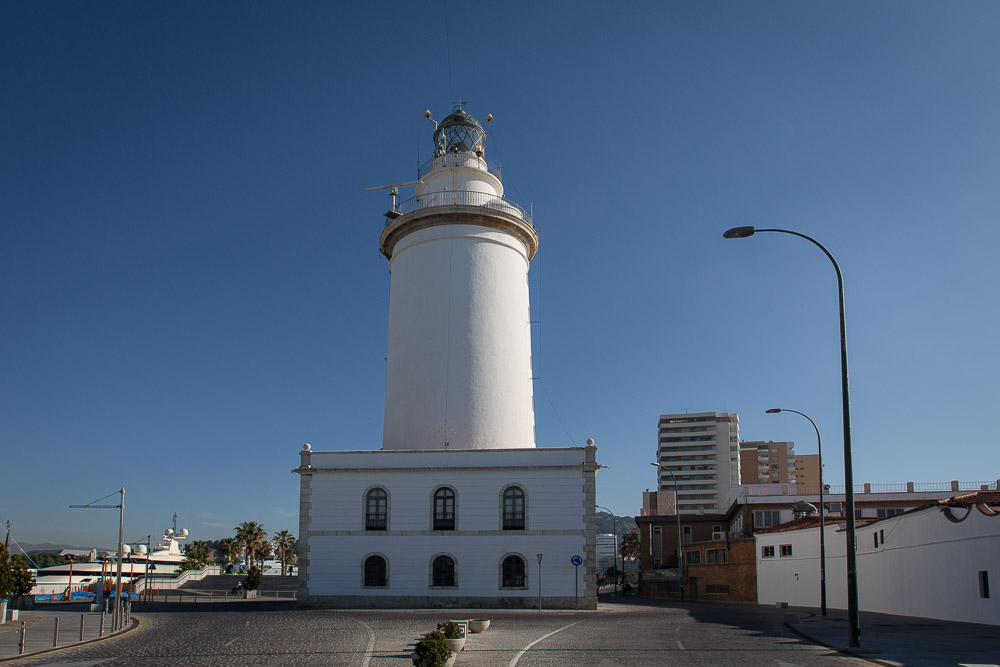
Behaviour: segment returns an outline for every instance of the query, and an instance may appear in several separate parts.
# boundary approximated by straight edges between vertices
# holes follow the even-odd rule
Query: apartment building
[[[659,419],[657,460],[661,467],[658,474],[658,491],[674,490],[674,475],[677,487],[677,505],[681,514],[723,513],[728,507],[726,500],[730,487],[740,485],[739,440],[739,419],[736,413],[703,412],[661,415]]]
[[[742,484],[795,484],[804,492],[805,487],[819,489],[819,458],[817,454],[805,455],[795,455],[794,442],[756,441],[742,441],[740,445],[740,478]]]

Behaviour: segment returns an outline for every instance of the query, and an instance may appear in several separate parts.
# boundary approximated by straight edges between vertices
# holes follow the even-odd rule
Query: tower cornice
[[[521,218],[503,211],[493,210],[485,211],[483,207],[471,205],[440,205],[414,211],[401,216],[391,221],[382,232],[380,239],[380,250],[390,260],[396,244],[406,236],[417,231],[432,227],[451,225],[471,225],[494,229],[509,234],[519,240],[525,247],[527,259],[531,260],[537,251],[539,243],[538,235],[534,228]]]

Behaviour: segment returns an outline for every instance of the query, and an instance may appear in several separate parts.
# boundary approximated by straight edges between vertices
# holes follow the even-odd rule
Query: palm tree
[[[619,552],[623,559],[633,560],[640,555],[640,542],[638,532],[638,528],[634,528],[623,536],[619,548]]]
[[[236,533],[236,539],[242,547],[241,551],[246,555],[246,565],[248,569],[252,566],[256,548],[260,544],[266,540],[267,534],[263,525],[251,521],[242,523],[234,529]]]
[[[255,558],[261,570],[263,570],[263,562],[273,555],[273,548],[271,542],[267,541],[265,537],[265,540],[259,543],[256,547],[254,552]]]
[[[219,549],[230,563],[235,561],[241,550],[240,542],[235,538],[223,538],[220,542]]]
[[[279,556],[282,566],[282,575],[285,575],[285,569],[288,564],[288,555],[295,542],[295,537],[287,530],[283,530],[274,534],[274,539],[278,546]]]

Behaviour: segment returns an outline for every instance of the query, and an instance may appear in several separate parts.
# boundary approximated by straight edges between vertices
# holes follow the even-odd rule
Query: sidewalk
[[[79,643],[81,639],[81,617],[83,621],[83,641],[90,641],[100,637],[102,613],[83,611],[83,606],[73,605],[72,610],[38,609],[20,612],[19,619],[0,625],[0,660],[18,657],[22,620],[26,629],[24,655],[51,649],[55,646],[64,647]],[[104,637],[111,635],[111,613],[105,616]],[[55,634],[58,618],[58,638]]]
[[[1000,626],[982,625],[861,612],[860,648],[848,649],[848,625],[846,612],[841,610],[828,610],[828,616],[822,618],[817,609],[788,609],[789,614],[800,615],[799,621],[786,623],[792,630],[813,641],[879,664],[895,667],[956,667],[973,664],[978,667],[1000,667]]]

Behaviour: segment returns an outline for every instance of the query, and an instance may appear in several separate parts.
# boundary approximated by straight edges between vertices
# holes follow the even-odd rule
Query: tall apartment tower
[[[724,512],[728,488],[740,484],[739,444],[739,419],[736,413],[705,412],[661,415],[659,419],[657,460],[662,466],[658,474],[658,491],[673,491],[675,482],[663,467],[669,468],[676,478],[678,490],[677,504],[681,514]]]

